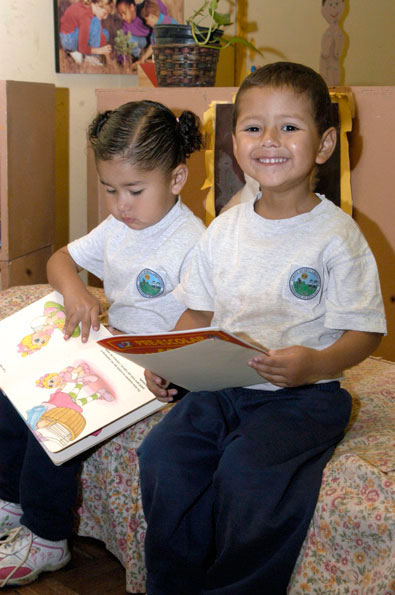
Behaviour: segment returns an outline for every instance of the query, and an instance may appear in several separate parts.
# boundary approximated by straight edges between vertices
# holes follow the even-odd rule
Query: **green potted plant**
[[[260,53],[254,45],[244,38],[236,36],[227,39],[223,37],[224,28],[232,24],[230,13],[217,13],[218,0],[204,0],[200,8],[190,17],[186,19],[186,24],[162,24],[154,26],[154,37],[153,52],[158,86],[214,86],[218,59],[220,50],[235,44],[241,44]]]

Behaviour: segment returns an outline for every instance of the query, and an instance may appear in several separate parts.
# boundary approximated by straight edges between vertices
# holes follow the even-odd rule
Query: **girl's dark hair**
[[[310,99],[313,110],[314,117],[320,136],[332,125],[332,112],[331,101],[327,85],[323,78],[317,72],[310,68],[300,64],[288,62],[278,62],[263,66],[247,76],[242,83],[238,91],[235,102],[233,112],[233,133],[235,130],[238,116],[240,99],[244,92],[253,87],[287,87],[300,94],[305,93]]]
[[[88,137],[97,160],[110,160],[117,156],[144,170],[151,170],[160,168],[164,173],[168,173],[181,163],[185,163],[190,154],[202,147],[202,136],[200,130],[200,119],[192,112],[184,110],[178,119],[169,108],[160,103],[146,100],[127,103],[114,110],[104,112],[96,116],[88,130]]]

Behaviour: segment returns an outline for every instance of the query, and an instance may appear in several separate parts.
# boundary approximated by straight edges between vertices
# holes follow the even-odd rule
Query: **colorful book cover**
[[[239,386],[250,386],[266,382],[254,369],[248,366],[248,361],[257,355],[268,351],[262,346],[254,344],[220,328],[210,327],[185,331],[173,331],[168,333],[139,335],[117,335],[99,341],[100,345],[117,354],[121,355],[126,359],[149,369],[164,378],[180,386],[192,391],[215,390]]]

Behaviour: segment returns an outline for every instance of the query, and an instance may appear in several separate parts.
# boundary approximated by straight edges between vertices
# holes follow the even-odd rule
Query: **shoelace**
[[[23,535],[26,530],[29,534],[29,543],[24,556],[22,560],[15,566],[8,576],[3,579],[0,583],[0,588],[6,586],[9,581],[13,576],[25,563],[29,556],[33,540],[33,533],[22,526],[14,528],[10,532],[9,537],[8,537],[0,542],[1,547],[10,548],[14,545],[19,538],[21,539]]]

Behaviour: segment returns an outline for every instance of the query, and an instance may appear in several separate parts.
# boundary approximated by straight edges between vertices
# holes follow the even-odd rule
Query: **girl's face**
[[[135,5],[131,4],[130,5],[126,3],[120,3],[117,7],[118,12],[120,16],[123,20],[124,21],[128,23],[132,22],[136,17],[136,9]]]
[[[177,196],[185,183],[187,175],[187,167],[182,164],[176,167],[170,175],[166,175],[159,169],[148,171],[143,170],[127,162],[119,157],[104,161],[100,159],[97,163],[97,168],[101,184],[104,186],[107,206],[111,214],[130,228],[136,230],[144,229],[157,223],[166,215],[175,204]]]
[[[242,170],[260,183],[261,189],[279,192],[297,188],[310,190],[310,177],[315,165],[326,161],[329,157],[324,150],[327,131],[321,137],[318,132],[310,99],[305,93],[297,94],[291,88],[255,87],[244,92],[240,99],[238,117],[233,138],[234,154]]]

